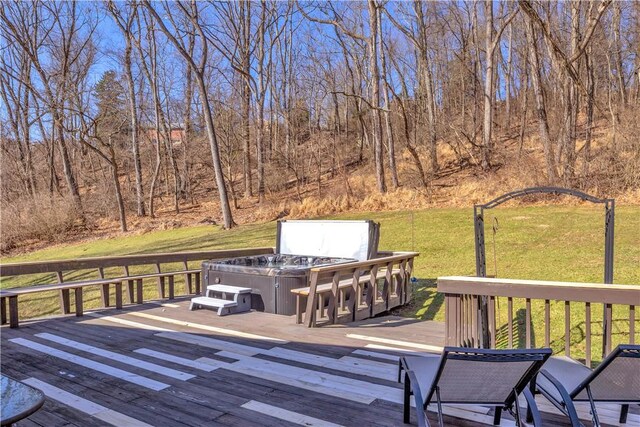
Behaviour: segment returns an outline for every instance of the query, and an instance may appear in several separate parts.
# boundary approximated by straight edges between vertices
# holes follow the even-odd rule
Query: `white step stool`
[[[217,308],[217,312],[219,316],[235,313],[245,312],[251,310],[251,294],[252,288],[247,288],[223,285],[208,285],[206,291],[206,296],[192,298],[190,306],[190,310],[203,307]]]

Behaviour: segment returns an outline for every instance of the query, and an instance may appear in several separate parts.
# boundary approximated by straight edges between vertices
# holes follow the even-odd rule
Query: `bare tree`
[[[31,90],[31,64],[28,56],[22,50],[7,48],[4,55],[0,56],[0,63],[2,72],[0,76],[0,93],[6,109],[7,119],[13,139],[18,151],[18,160],[21,179],[24,189],[31,197],[35,198],[37,191],[37,182],[33,162],[31,136],[32,118],[30,112],[30,107],[32,95]],[[17,79],[13,81],[8,77],[14,68],[19,74]],[[5,153],[10,155],[11,150],[5,149]]]
[[[130,111],[130,125],[131,145],[135,175],[136,201],[138,216],[146,216],[144,197],[144,192],[142,178],[142,170],[138,134],[139,130],[138,119],[138,115],[135,90],[135,84],[132,69],[132,55],[134,34],[133,33],[133,26],[135,22],[137,11],[137,3],[126,4],[127,11],[124,17],[123,12],[113,0],[108,0],[107,7],[113,17],[125,40],[124,63],[125,74],[127,82],[129,107]]]
[[[526,20],[526,33],[529,47],[528,48],[529,53],[530,75],[534,96],[536,106],[535,110],[538,121],[540,137],[543,147],[547,173],[547,180],[552,184],[556,182],[557,175],[554,152],[549,131],[546,106],[544,94],[542,86],[541,67],[539,58],[538,43],[535,29],[532,20],[529,16]]]
[[[390,114],[390,99],[388,86],[386,57],[385,46],[383,39],[382,28],[382,15],[381,11],[382,7],[377,6],[377,28],[379,44],[378,48],[380,59],[380,77],[382,81],[382,90],[384,102],[384,117],[389,163],[389,169],[391,174],[393,188],[399,188],[399,182],[396,163],[395,144],[393,131]]]
[[[77,14],[77,3],[46,4],[40,3],[34,5],[23,3],[5,3],[0,10],[0,18],[5,30],[4,34],[12,42],[17,44],[29,58],[33,68],[39,77],[41,89],[32,88],[32,92],[45,103],[52,118],[58,147],[68,188],[79,214],[83,217],[83,208],[78,184],[74,172],[64,130],[65,112],[65,103],[69,98],[69,82],[71,70],[79,56],[75,49],[87,45],[95,27],[95,23],[80,20]],[[55,70],[47,70],[42,62],[43,52],[47,48],[56,49],[54,62]],[[79,33],[86,26],[94,26],[87,30],[88,37]],[[51,38],[56,35],[60,37],[54,43]],[[50,19],[43,19],[44,12],[49,15]]]
[[[412,1],[412,13],[410,17],[414,25],[408,27],[402,24],[390,13],[387,14],[390,20],[394,25],[398,29],[409,39],[417,51],[419,76],[417,79],[419,91],[417,95],[421,104],[426,112],[427,118],[428,146],[431,164],[431,170],[435,173],[439,170],[437,150],[437,132],[435,100],[433,90],[433,83],[432,66],[429,54],[430,44],[428,38],[425,8],[429,5],[419,0]]]
[[[332,25],[338,30],[344,34],[352,38],[367,42],[369,68],[369,82],[371,86],[370,97],[368,102],[372,115],[372,136],[373,144],[377,187],[379,192],[384,193],[387,191],[384,170],[382,136],[382,120],[380,104],[380,75],[378,63],[378,31],[377,18],[378,14],[377,10],[378,6],[376,0],[367,0],[367,7],[369,22],[369,37],[354,31],[346,28],[341,18],[335,9],[333,3],[328,2],[327,5],[329,15],[327,19],[319,18],[309,16],[301,7],[300,10],[305,17],[314,22]]]
[[[564,130],[561,148],[564,153],[563,170],[563,177],[567,186],[575,172],[576,148],[576,128],[578,108],[577,98],[579,89],[586,94],[586,89],[580,78],[576,65],[585,52],[601,18],[612,0],[604,0],[600,1],[594,13],[592,13],[595,2],[590,2],[588,16],[584,31],[580,34],[580,3],[571,3],[571,28],[570,45],[568,50],[562,48],[558,38],[554,35],[548,22],[541,18],[530,0],[519,0],[520,7],[529,17],[532,23],[539,27],[549,47],[551,57],[557,68],[563,73],[564,79],[563,83],[564,97]],[[556,161],[560,160],[558,151]]]
[[[188,8],[181,3],[177,3],[179,10],[195,31],[200,42],[200,59],[196,62],[197,58],[189,55],[185,43],[180,34],[170,31],[164,21],[149,1],[144,0],[143,4],[153,16],[161,30],[184,59],[188,62],[194,73],[197,81],[208,135],[216,181],[221,207],[224,225],[227,229],[235,226],[229,203],[221,164],[217,138],[212,113],[211,105],[209,101],[205,76],[205,69],[208,57],[208,41],[204,34],[199,19],[198,4],[193,0]],[[172,12],[167,3],[165,3],[164,11],[171,21]],[[174,29],[178,29],[174,21],[172,21]]]
[[[483,135],[483,142],[481,152],[481,165],[484,170],[488,170],[491,167],[492,157],[494,146],[492,138],[494,108],[495,102],[495,51],[500,42],[501,36],[504,30],[519,11],[515,9],[503,19],[498,30],[494,30],[493,7],[494,2],[491,0],[485,0],[484,4],[485,20],[485,69],[484,102]]]

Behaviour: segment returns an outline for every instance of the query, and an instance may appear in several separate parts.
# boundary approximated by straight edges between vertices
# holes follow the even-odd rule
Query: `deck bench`
[[[0,290],[0,300],[1,324],[3,325],[7,323],[7,309],[6,305],[8,300],[9,308],[9,315],[10,327],[14,328],[18,327],[18,321],[17,298],[17,294],[4,290]]]
[[[198,251],[167,253],[155,253],[81,258],[69,260],[55,260],[19,263],[3,263],[0,269],[0,278],[6,286],[5,278],[54,273],[58,280],[43,279],[29,280],[40,285],[21,288],[9,288],[0,290],[3,325],[8,319],[15,328],[18,323],[18,295],[49,291],[59,291],[61,306],[63,314],[70,314],[70,293],[72,288],[79,298],[75,298],[81,304],[82,288],[89,286],[97,286],[101,288],[102,302],[105,307],[110,305],[109,296],[111,283],[116,285],[116,307],[122,307],[122,288],[125,287],[129,303],[143,303],[142,280],[157,279],[159,298],[166,298],[165,291],[168,284],[168,298],[175,298],[174,280],[176,275],[185,275],[185,287],[187,295],[193,295],[194,283],[195,278],[195,295],[201,294],[201,269],[190,269],[188,264],[213,259],[225,259],[240,256],[260,255],[275,252],[271,247],[224,250]],[[91,279],[77,279],[77,281],[64,281],[64,275],[72,272],[97,271],[98,275]],[[142,267],[155,269],[148,274],[130,274],[130,268]],[[111,273],[112,277],[104,277],[115,268],[121,268],[122,273]],[[80,315],[82,307],[78,306],[76,312]],[[182,266],[176,267],[179,262]]]
[[[101,286],[101,295],[103,307],[110,307],[110,286],[115,284],[115,305],[118,310],[123,307],[122,286],[126,283],[129,302],[134,304],[134,282],[135,284],[135,301],[138,305],[143,303],[143,279],[158,278],[158,290],[160,298],[165,298],[165,281],[168,281],[168,298],[172,300],[175,296],[174,278],[176,275],[185,274],[186,278],[185,286],[190,294],[193,286],[193,279],[195,279],[196,294],[200,293],[200,269],[153,273],[109,278],[102,278],[80,281],[38,285],[0,290],[2,325],[7,323],[7,314],[6,305],[7,299],[9,304],[9,312],[10,328],[18,328],[18,296],[23,295],[49,291],[59,291],[61,310],[63,314],[70,314],[70,292],[74,290],[75,308],[75,314],[79,317],[83,315],[83,288],[91,286]]]
[[[38,285],[19,288],[14,288],[0,291],[0,295],[2,310],[2,324],[6,324],[6,304],[5,300],[8,299],[9,305],[10,328],[18,328],[18,296],[41,292],[52,291],[60,291],[60,302],[63,313],[67,315],[70,311],[70,291],[73,290],[75,297],[75,310],[76,316],[83,316],[83,288],[89,286],[103,285],[108,287],[112,283],[116,285],[116,290],[121,289],[122,281],[121,279],[103,279],[73,282]],[[119,304],[121,308],[121,297]],[[119,301],[116,301],[117,306]]]
[[[296,324],[302,323],[302,315],[306,306],[306,300],[310,291],[310,287],[303,287],[290,290],[296,295]],[[324,312],[325,299],[326,295],[332,292],[333,283],[326,283],[317,286],[316,290],[319,300],[320,310]],[[340,309],[344,310],[345,296],[345,290],[353,288],[353,281],[350,277],[349,279],[344,279],[338,282],[339,299]],[[367,274],[359,276],[358,285],[363,285],[371,282],[371,274]],[[377,271],[376,276],[376,280],[381,279],[385,279],[387,275],[387,271],[383,269]],[[392,270],[392,277],[397,278],[400,274],[399,268]],[[359,300],[355,305],[359,305]]]
[[[127,281],[127,292],[130,304],[134,302],[133,284],[136,283],[136,303],[142,304],[142,283],[143,279],[158,278],[158,295],[163,300],[166,296],[165,279],[168,286],[168,299],[175,299],[175,288],[174,284],[176,275],[184,274],[186,278],[185,283],[185,290],[187,294],[192,294],[194,281],[195,281],[195,294],[200,294],[200,281],[201,269],[193,269],[191,270],[186,270],[158,273],[153,273],[129,276],[122,277],[123,281]]]

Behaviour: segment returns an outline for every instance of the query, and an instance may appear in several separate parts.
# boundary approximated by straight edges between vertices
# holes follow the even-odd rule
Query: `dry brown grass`
[[[32,240],[56,242],[67,238],[70,231],[81,226],[80,217],[75,209],[72,201],[67,198],[59,197],[48,197],[25,197],[17,203],[6,204],[2,207],[0,225],[0,251],[6,252],[20,245],[28,244]]]
[[[313,164],[306,171],[308,182],[298,186],[291,182],[292,172],[276,161],[268,172],[266,200],[261,203],[255,198],[244,198],[238,193],[238,208],[233,211],[236,224],[264,223],[282,218],[314,218],[349,212],[368,212],[451,207],[472,208],[473,204],[484,203],[504,193],[523,188],[547,185],[543,155],[535,131],[532,138],[526,138],[521,151],[516,140],[500,141],[497,151],[495,168],[485,173],[469,159],[461,162],[449,145],[443,142],[439,146],[440,170],[431,176],[428,189],[423,187],[411,158],[406,150],[398,146],[398,171],[401,187],[393,190],[389,174],[385,177],[389,191],[382,195],[378,191],[372,162],[336,171],[332,178],[328,173],[323,174],[319,186]],[[90,194],[85,194],[84,201],[92,200],[88,220],[91,229],[77,229],[77,217],[65,199],[27,201],[2,208],[2,222],[1,251],[13,253],[29,251],[55,242],[89,240],[121,234],[111,197],[96,205]],[[614,150],[611,129],[598,127],[594,142],[588,176],[572,186],[599,197],[614,197],[619,205],[640,205],[640,142],[620,135],[640,135],[640,124],[626,118],[619,127]],[[205,223],[221,223],[219,204],[207,167],[201,167],[196,169],[198,188],[194,203],[182,202],[180,214],[173,213],[171,197],[158,197],[156,218],[137,217],[132,213],[134,201],[127,199],[130,234],[140,234],[159,229],[167,230]],[[330,143],[313,140],[296,155],[304,157],[313,153],[326,153],[331,147]],[[550,197],[528,197],[512,201],[511,205],[558,203]],[[559,202],[570,205],[581,204],[580,199],[564,198]],[[424,167],[428,167],[427,152],[422,148],[420,152]],[[347,153],[339,152],[336,158],[338,165],[347,158]],[[577,170],[582,171],[584,160],[580,155],[577,160]],[[90,191],[110,194],[109,189],[96,187]],[[240,183],[236,181],[236,191],[240,190]],[[584,141],[578,141],[579,149]]]

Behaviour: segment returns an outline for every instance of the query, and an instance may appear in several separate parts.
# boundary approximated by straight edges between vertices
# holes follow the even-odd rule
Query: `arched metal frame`
[[[614,223],[615,215],[615,199],[600,199],[580,191],[558,187],[532,187],[507,193],[487,203],[480,205],[474,205],[475,250],[476,262],[476,276],[486,277],[485,239],[484,226],[484,210],[494,208],[510,200],[527,195],[537,194],[570,195],[592,203],[605,204],[605,248],[604,271],[604,283],[613,284]],[[480,336],[482,340],[480,344],[483,348],[488,348],[490,342],[487,303],[486,299],[479,304],[479,312],[481,332]],[[605,331],[603,337],[607,336]]]

